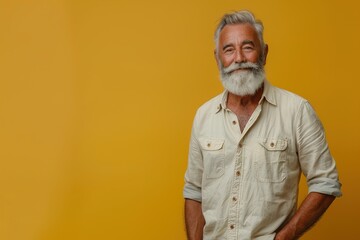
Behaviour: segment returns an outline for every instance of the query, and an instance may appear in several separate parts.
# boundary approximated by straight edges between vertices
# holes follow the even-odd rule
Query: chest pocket
[[[199,140],[201,147],[203,156],[204,170],[204,174],[206,178],[217,178],[223,175],[224,173],[224,164],[225,158],[224,143],[224,139],[217,139],[201,138],[203,139],[199,139]]]
[[[257,153],[256,164],[256,171],[257,179],[261,182],[281,182],[285,180],[287,175],[287,171],[286,166],[287,162],[286,151],[288,144],[287,139],[263,139],[259,141],[260,147]]]

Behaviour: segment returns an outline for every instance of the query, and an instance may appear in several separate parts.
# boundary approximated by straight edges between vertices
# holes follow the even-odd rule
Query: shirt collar
[[[219,102],[217,102],[215,106],[217,107],[214,109],[214,113],[216,114],[220,112],[222,109],[226,109],[226,105],[227,101],[228,91],[226,90],[220,95]]]
[[[265,100],[264,99],[271,104],[275,106],[277,105],[275,95],[274,88],[265,78],[264,83],[264,90],[261,98],[259,102],[259,104],[263,104],[261,103]],[[219,97],[220,102],[216,105],[215,113],[217,113],[221,111],[219,110],[226,109],[227,102],[228,92],[226,89],[221,95],[220,99]]]
[[[261,98],[259,102],[260,105],[263,101],[263,99],[264,99],[271,104],[275,106],[277,105],[275,94],[274,88],[265,78],[264,83],[264,90]]]

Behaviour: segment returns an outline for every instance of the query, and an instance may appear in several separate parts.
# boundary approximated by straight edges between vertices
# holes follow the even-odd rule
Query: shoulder
[[[272,86],[268,81],[265,86],[265,96],[266,99],[270,104],[266,106],[269,106],[269,111],[274,111],[289,118],[298,119],[299,117],[306,108],[309,109],[310,105],[306,99],[299,95],[293,92],[278,87]]]
[[[215,116],[220,115],[216,113],[219,113],[222,107],[221,106],[224,96],[224,92],[212,98],[204,103],[197,109],[193,123],[195,128],[203,128],[207,126],[207,124],[213,120]]]
[[[282,100],[282,101],[287,100],[291,102],[295,102],[300,103],[307,102],[307,100],[301,96],[295,93],[278,87],[272,86],[274,92],[277,99]]]
[[[220,94],[212,98],[204,103],[199,107],[197,111],[197,115],[201,114],[200,115],[216,113],[219,109],[219,105],[220,107],[224,96],[224,92]]]
[[[301,96],[295,93],[278,87],[272,86],[270,86],[269,94],[274,100],[275,105],[279,107],[280,109],[294,112],[294,113],[299,111],[300,109],[309,104],[308,100]]]

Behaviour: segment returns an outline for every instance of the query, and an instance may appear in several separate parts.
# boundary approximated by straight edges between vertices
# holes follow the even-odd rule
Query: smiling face
[[[218,44],[215,54],[220,71],[223,85],[228,91],[236,95],[242,96],[254,94],[262,85],[265,78],[264,67],[267,51],[267,46],[265,46],[263,52],[256,30],[251,24],[246,23],[244,24],[236,24],[226,25],[220,32]]]
[[[217,48],[217,53],[218,59],[224,67],[227,67],[233,63],[248,62],[256,63],[259,62],[262,52],[260,42],[255,29],[252,25],[247,23],[245,24],[238,24],[226,25],[221,31],[219,37],[219,42]]]

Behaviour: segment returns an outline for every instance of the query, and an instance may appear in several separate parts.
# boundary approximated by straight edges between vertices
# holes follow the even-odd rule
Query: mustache
[[[261,66],[259,64],[250,62],[244,62],[240,63],[233,63],[229,66],[227,67],[223,67],[223,73],[228,74],[236,70],[241,69],[246,69],[250,70],[257,71],[261,69]]]

